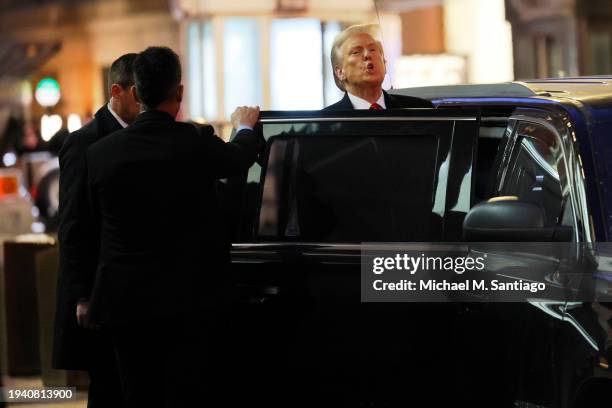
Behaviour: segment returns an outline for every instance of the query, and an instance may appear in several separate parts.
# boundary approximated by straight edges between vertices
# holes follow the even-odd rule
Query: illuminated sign
[[[44,114],[41,119],[41,135],[42,139],[46,142],[50,141],[55,134],[62,129],[63,122],[62,117],[56,114],[52,115],[48,115]]]
[[[68,115],[67,122],[67,127],[69,132],[73,132],[81,128],[82,127],[82,123],[81,119],[79,115],[74,113],[72,113]]]
[[[35,96],[36,101],[43,107],[53,107],[58,103],[61,96],[59,83],[55,79],[47,77],[39,81],[36,87]]]

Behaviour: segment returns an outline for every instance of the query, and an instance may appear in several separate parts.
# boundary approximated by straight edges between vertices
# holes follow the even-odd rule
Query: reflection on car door
[[[242,205],[255,207],[241,210],[242,226],[233,246],[232,259],[239,299],[235,306],[234,349],[241,383],[248,395],[258,396],[269,403],[313,406],[334,403],[338,406],[393,406],[424,398],[431,401],[451,400],[451,394],[439,393],[441,384],[453,388],[455,348],[453,344],[453,330],[457,311],[454,304],[368,304],[360,302],[360,246],[361,242],[457,241],[461,235],[460,225],[471,203],[460,205],[461,197],[472,197],[474,156],[479,124],[478,112],[453,109],[368,113],[266,114],[262,115],[263,131],[268,144],[265,160],[252,168],[237,191]]]
[[[500,391],[507,393],[510,400],[517,404],[527,403],[545,406],[556,406],[562,391],[558,374],[559,363],[557,355],[561,347],[565,301],[568,294],[568,280],[567,267],[578,259],[576,244],[521,243],[489,244],[472,244],[471,250],[480,256],[487,255],[487,269],[482,273],[493,275],[501,282],[527,281],[545,282],[549,289],[548,298],[539,294],[526,302],[488,302],[470,305],[460,321],[461,345],[470,351],[464,354],[465,360],[474,362],[473,371],[465,378],[475,378],[482,386],[491,387],[501,383]],[[513,196],[521,201],[537,204],[545,213],[545,227],[565,226],[572,229],[575,243],[578,238],[576,217],[573,205],[569,168],[560,136],[543,120],[521,116],[520,120],[511,119],[503,151],[497,152],[500,157],[495,196]],[[487,363],[498,367],[501,377],[493,379],[481,368]],[[505,293],[495,298],[491,294],[489,300],[503,300]]]

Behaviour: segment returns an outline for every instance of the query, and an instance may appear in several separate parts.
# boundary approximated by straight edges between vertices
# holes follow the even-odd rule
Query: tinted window
[[[501,191],[502,195],[513,195],[518,196],[520,200],[538,204],[545,210],[547,226],[557,225],[561,222],[563,215],[564,210],[570,210],[570,204],[568,190],[564,192],[561,186],[565,184],[565,170],[562,152],[554,133],[539,124],[525,123],[519,123],[516,140],[508,166],[508,171]]]
[[[439,137],[431,135],[419,135],[406,138],[389,136],[367,137],[335,136],[323,137],[315,136],[273,140],[270,148],[269,163],[265,177],[258,232],[261,237],[298,238],[302,241],[329,242],[353,242],[391,240],[395,241],[424,240],[442,237],[442,216],[432,211],[436,201],[436,182],[441,165],[438,161],[439,151]],[[447,184],[442,179],[441,189]]]
[[[481,123],[479,135],[478,144],[476,166],[475,195],[475,199],[477,203],[488,199],[495,195],[495,183],[497,176],[506,142],[511,130],[508,126],[508,122]]]
[[[343,112],[339,118],[336,113],[313,115],[309,112],[262,112],[262,131],[267,144],[266,152],[248,172],[218,186],[233,243],[268,242],[318,242],[341,243],[415,241],[439,241],[456,242],[462,239],[462,221],[474,202],[474,151],[478,136],[479,122],[477,110],[439,109],[398,112]]]
[[[319,118],[287,119],[285,114],[263,123],[263,134],[268,143],[265,157],[239,180],[230,180],[224,188],[228,200],[223,203],[234,234],[233,242],[344,242],[353,243],[373,241],[457,241],[461,239],[462,220],[472,204],[473,149],[477,137],[478,119],[464,117],[460,120],[428,118],[411,120],[408,115],[433,116],[431,112],[407,112],[407,118],[348,117],[344,120]],[[443,112],[434,113],[445,117]]]

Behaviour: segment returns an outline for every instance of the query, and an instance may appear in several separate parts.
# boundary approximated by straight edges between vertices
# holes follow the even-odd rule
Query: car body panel
[[[260,210],[273,195],[255,200],[256,214],[239,214],[243,225],[232,247],[232,261],[238,300],[234,307],[236,364],[256,370],[257,376],[247,369],[242,379],[251,393],[265,395],[270,404],[308,406],[334,403],[338,406],[404,406],[416,400],[427,399],[431,405],[452,403],[458,406],[578,407],[582,397],[597,398],[611,382],[598,383],[599,379],[610,379],[610,371],[604,364],[610,353],[609,323],[601,319],[610,309],[595,302],[536,299],[521,303],[467,302],[431,303],[363,303],[360,298],[360,253],[368,246],[361,241],[317,240],[318,235],[287,237],[289,223],[276,224],[275,234],[263,237],[256,234],[263,221]],[[547,85],[518,83],[508,87],[462,87],[453,94],[449,89],[426,90],[437,109],[379,113],[349,112],[263,112],[261,122],[331,124],[349,121],[364,123],[359,133],[375,122],[394,123],[393,116],[413,116],[421,126],[429,120],[467,116],[479,117],[480,130],[497,121],[505,127],[503,139],[513,141],[516,124],[528,122],[541,125],[558,136],[568,176],[564,182],[570,191],[575,229],[574,242],[592,245],[609,237],[608,206],[607,173],[602,168],[601,152],[607,152],[604,93],[595,97],[575,84],[560,81],[568,90],[554,93],[548,85],[559,85],[551,80]],[[442,215],[445,225],[459,225],[475,202],[478,141],[468,139],[453,145],[465,160],[450,160]],[[563,281],[557,273],[563,262],[534,256],[520,258],[526,264],[540,269],[550,282],[563,288]],[[492,165],[498,182],[513,153],[509,153]],[[518,256],[511,251],[497,255],[501,266],[496,272],[514,280],[520,277],[503,269],[505,256]],[[266,177],[267,154],[259,173],[246,175],[242,182]],[[592,258],[588,245],[584,252],[558,255]],[[459,205],[462,189],[470,194],[469,205]],[[442,234],[438,240],[452,242],[453,235]],[[416,89],[399,92],[422,97]],[[243,194],[240,205],[254,199]],[[435,165],[438,175],[442,166]],[[459,207],[459,214],[450,214]]]

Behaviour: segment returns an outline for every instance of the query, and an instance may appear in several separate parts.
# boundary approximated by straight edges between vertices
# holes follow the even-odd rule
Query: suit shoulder
[[[94,119],[79,129],[69,134],[66,140],[66,143],[71,142],[69,143],[78,144],[85,143],[90,140],[94,138],[99,132],[98,124],[96,119]]]
[[[339,101],[328,106],[322,109],[324,112],[328,111],[347,110],[353,110],[353,105],[347,94],[343,94],[345,95]]]
[[[210,136],[214,135],[214,128],[210,125],[206,124],[202,124],[190,122],[176,122],[179,127],[182,131],[191,133],[195,135],[196,134],[199,136]]]
[[[322,109],[322,111],[331,111],[338,110],[337,106],[339,102],[337,102]]]
[[[337,102],[322,109],[322,111],[333,111],[348,110],[352,110],[352,106],[348,107],[347,108],[346,103],[344,99],[341,99],[341,100]]]
[[[113,132],[102,138],[98,140],[94,140],[87,146],[87,150],[88,154],[93,151],[94,153],[103,151],[107,149],[121,139],[121,135],[128,132],[128,129],[121,129]]]
[[[350,99],[348,95],[349,94],[345,92],[343,96],[340,100],[333,104],[323,109],[323,111],[353,110],[354,108]]]
[[[203,125],[199,124],[189,123],[180,122],[181,127],[182,131],[180,131],[186,135],[189,134],[190,138],[193,142],[198,144],[202,143],[206,144],[211,138],[215,137],[215,131],[213,127],[209,125]]]
[[[99,131],[97,125],[96,120],[94,119],[81,128],[69,134],[63,144],[58,155],[61,157],[73,151],[83,151],[96,140]]]

